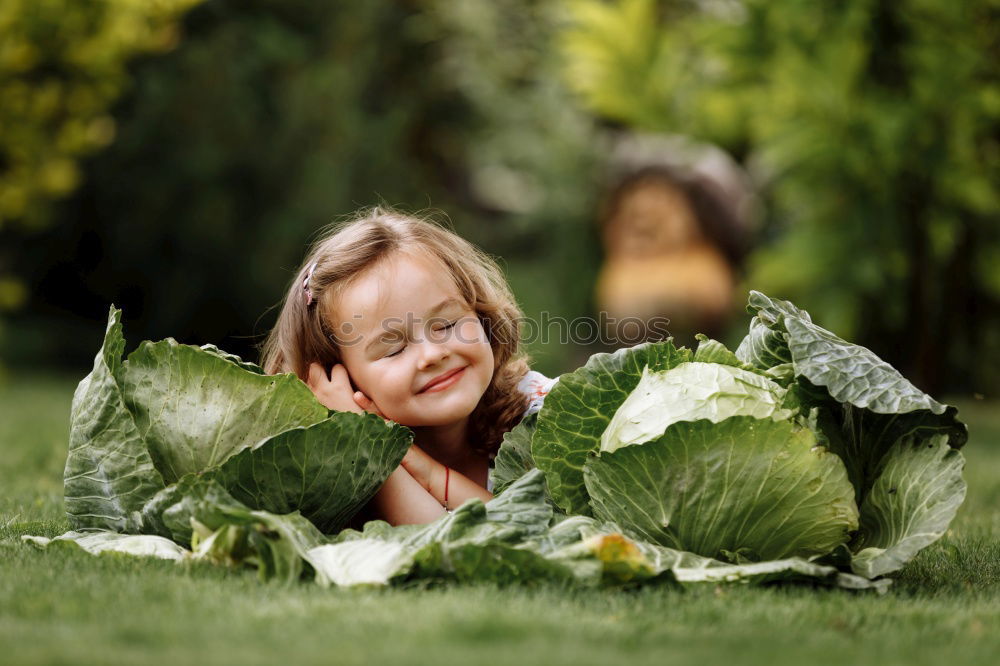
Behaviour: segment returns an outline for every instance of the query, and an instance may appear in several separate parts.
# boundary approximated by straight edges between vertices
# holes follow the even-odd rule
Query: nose
[[[425,338],[420,346],[420,353],[418,361],[418,369],[423,370],[436,365],[450,356],[450,351],[446,341],[441,341],[437,342]]]

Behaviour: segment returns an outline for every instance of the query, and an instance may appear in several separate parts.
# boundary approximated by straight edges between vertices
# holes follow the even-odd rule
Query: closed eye
[[[393,357],[398,355],[404,351],[406,347],[405,343],[404,345],[392,352],[384,355],[384,358],[388,358]],[[459,321],[458,319],[447,324],[436,330],[439,331],[443,331],[451,329],[455,327]]]
[[[449,323],[445,325],[431,329],[433,334],[445,332],[452,329],[457,325],[458,321],[457,320]],[[443,341],[446,338],[443,336],[432,335],[432,339],[437,342]]]

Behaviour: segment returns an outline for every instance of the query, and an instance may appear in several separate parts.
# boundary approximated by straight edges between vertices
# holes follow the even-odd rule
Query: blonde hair
[[[313,245],[287,291],[278,319],[262,348],[261,364],[267,374],[292,372],[305,382],[312,361],[327,367],[342,361],[332,326],[324,316],[344,288],[358,275],[397,252],[422,253],[441,262],[449,272],[460,294],[477,314],[487,335],[494,357],[493,376],[479,403],[470,416],[469,433],[474,449],[485,455],[495,454],[503,434],[519,421],[527,405],[527,397],[517,389],[517,384],[528,370],[527,356],[519,351],[521,314],[499,266],[486,254],[454,233],[428,220],[383,207],[374,207],[359,212],[349,221],[333,226]],[[309,304],[303,285],[308,274]]]

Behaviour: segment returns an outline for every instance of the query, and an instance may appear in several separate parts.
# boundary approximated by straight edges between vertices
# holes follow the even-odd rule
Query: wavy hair
[[[518,383],[528,370],[528,357],[519,350],[521,313],[500,268],[493,259],[461,237],[426,218],[406,214],[381,206],[362,210],[346,222],[331,226],[312,247],[288,289],[276,323],[262,347],[261,364],[267,374],[292,372],[305,382],[312,361],[328,367],[342,360],[331,323],[323,315],[356,276],[397,252],[420,253],[441,262],[451,276],[460,294],[477,314],[487,335],[494,357],[493,376],[479,403],[470,416],[469,433],[474,450],[484,455],[495,455],[504,433],[520,421],[527,404],[527,397],[516,388]],[[303,285],[307,276],[311,299],[307,299]]]

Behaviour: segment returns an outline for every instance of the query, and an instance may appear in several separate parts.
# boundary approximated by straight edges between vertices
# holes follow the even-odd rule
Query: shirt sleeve
[[[545,397],[559,378],[550,379],[538,371],[529,371],[518,384],[517,389],[528,397],[528,406],[525,412],[524,417],[537,412],[541,409]],[[487,490],[493,493],[493,481],[491,473],[487,481]],[[489,463],[491,470],[494,466],[495,454],[492,454]]]
[[[529,403],[524,415],[525,417],[540,410],[547,395],[559,378],[550,379],[538,371],[529,370],[519,383],[517,389],[529,397]]]

